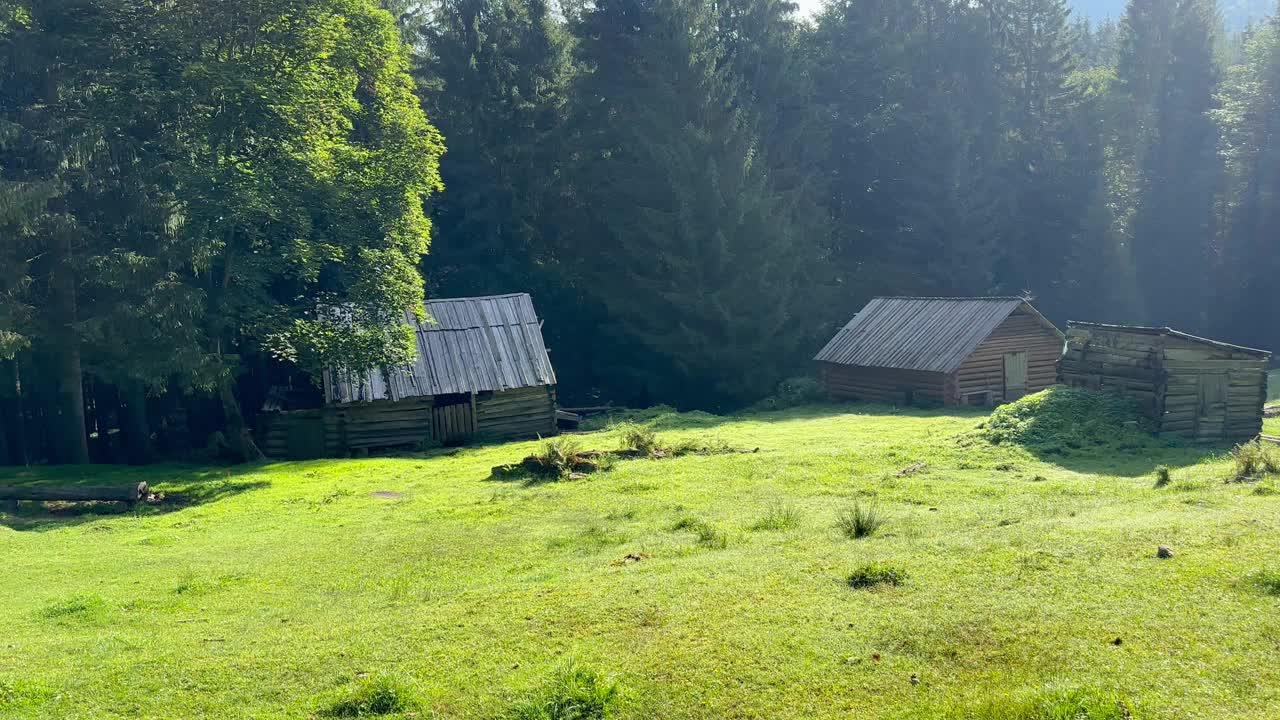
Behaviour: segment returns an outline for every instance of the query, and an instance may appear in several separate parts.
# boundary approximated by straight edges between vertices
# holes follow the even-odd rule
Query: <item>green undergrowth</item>
[[[1055,387],[1023,398],[994,410],[989,418],[979,426],[977,436],[991,443],[1018,445],[1044,455],[1066,455],[1097,452],[1101,450],[1127,451],[1167,444],[1152,437],[1152,424],[1143,415],[1136,401],[1117,393],[1099,392],[1077,388]]]

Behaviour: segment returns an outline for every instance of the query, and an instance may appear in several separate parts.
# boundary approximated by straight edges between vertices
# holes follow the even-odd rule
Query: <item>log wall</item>
[[[437,404],[435,397],[423,397],[332,405],[315,410],[261,414],[257,436],[260,447],[268,457],[296,459],[345,456],[354,450],[413,446],[426,440],[453,442],[476,436],[491,439],[546,437],[556,433],[554,387],[545,386],[469,396],[466,401]]]
[[[1033,315],[1020,311],[1011,315],[972,353],[954,374],[953,388],[946,404],[963,404],[968,396],[975,393],[989,393],[992,404],[1000,404],[1017,398],[1005,398],[1004,373],[1004,357],[1006,353],[1026,352],[1028,363],[1026,394],[1042,391],[1054,385],[1057,380],[1057,363],[1063,348],[1062,338]]]
[[[1174,336],[1124,331],[1120,329],[1072,328],[1068,333],[1067,349],[1060,364],[1060,379],[1064,384],[1099,389],[1110,389],[1138,398],[1144,412],[1155,421],[1162,436],[1195,441],[1245,441],[1260,433],[1267,386],[1267,361],[1255,353]]]
[[[944,404],[948,396],[949,378],[946,374],[884,368],[867,368],[826,363],[820,363],[820,381],[828,397],[833,400],[854,400],[868,402],[903,405],[913,402]]]
[[[483,393],[476,397],[476,419],[477,433],[483,437],[497,439],[547,437],[557,433],[555,414],[555,389],[552,385],[540,387],[524,388],[489,394]]]

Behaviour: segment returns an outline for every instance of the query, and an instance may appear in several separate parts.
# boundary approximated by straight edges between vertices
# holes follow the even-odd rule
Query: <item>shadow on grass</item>
[[[106,517],[132,514],[141,517],[164,514],[214,502],[242,493],[268,487],[269,481],[245,477],[260,471],[260,466],[246,466],[238,468],[195,469],[170,465],[142,467],[96,466],[54,467],[34,469],[12,468],[0,469],[0,484],[36,487],[131,487],[145,480],[156,495],[156,501],[140,503],[131,510],[127,503],[104,501],[80,502],[21,501],[16,514],[0,514],[0,525],[19,531],[40,532],[73,526]]]

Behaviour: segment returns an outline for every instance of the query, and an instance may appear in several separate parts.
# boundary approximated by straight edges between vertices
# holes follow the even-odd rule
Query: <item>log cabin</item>
[[[555,435],[556,431],[556,379],[530,295],[511,294],[494,296],[428,300],[425,305],[426,319],[421,321],[408,312],[405,320],[414,328],[418,357],[412,365],[355,374],[336,369],[325,370],[322,380],[324,403],[322,408],[264,414],[258,431],[262,449],[268,456],[297,458],[342,456],[353,451],[410,446],[426,443],[455,444],[474,438],[500,440]]]
[[[1167,328],[1110,325],[1072,321],[1068,326],[1066,346],[1060,364],[1060,381],[1067,385],[1120,392],[1137,399],[1145,414],[1155,421],[1157,432],[1166,437],[1197,441],[1247,441],[1260,433],[1267,390],[1267,372],[1271,353],[1199,337]]]
[[[1056,383],[1056,363],[1062,351],[1063,334],[1022,297],[941,298],[933,297],[878,297],[870,301],[817,355],[821,385],[831,399],[900,404],[995,406],[1047,388]]]

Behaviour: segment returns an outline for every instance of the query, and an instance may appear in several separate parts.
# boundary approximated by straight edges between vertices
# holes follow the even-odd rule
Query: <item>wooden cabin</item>
[[[474,438],[495,439],[531,438],[556,434],[556,380],[532,301],[528,293],[496,296],[429,300],[425,305],[427,320],[420,322],[411,314],[406,315],[417,338],[417,359],[412,366],[382,369],[356,375],[338,370],[326,371],[323,378],[325,405],[320,409],[264,414],[259,433],[263,451],[269,456],[298,458],[346,455],[353,451],[418,445],[425,442],[451,444]]]
[[[1133,327],[1074,322],[1068,325],[1066,348],[1060,363],[1060,382],[1071,386],[1113,390],[1137,398],[1146,414],[1154,420],[1162,436],[1201,441],[1247,441],[1260,433],[1267,390],[1267,371],[1271,353],[1185,334],[1169,328]]]
[[[947,298],[913,297],[878,297],[869,302],[817,355],[821,384],[831,399],[886,403],[991,406],[1005,403],[1052,386],[1056,380],[1056,362],[1061,353],[1064,335],[1022,297]]]

